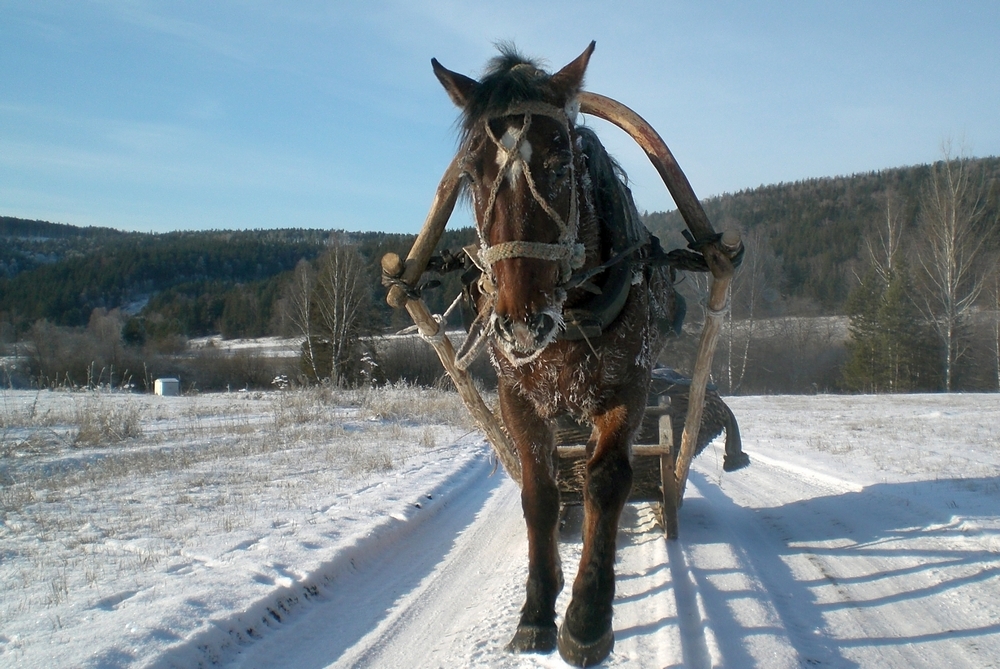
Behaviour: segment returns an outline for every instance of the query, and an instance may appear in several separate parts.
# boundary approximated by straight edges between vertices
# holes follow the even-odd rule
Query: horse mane
[[[545,101],[553,95],[549,82],[552,75],[544,70],[541,61],[530,59],[519,53],[513,45],[501,42],[497,47],[500,53],[489,61],[483,75],[465,107],[463,114],[463,134],[466,138],[482,120],[501,115],[514,105],[523,102]]]
[[[584,193],[590,200],[602,234],[607,242],[601,260],[606,260],[617,251],[621,251],[637,241],[646,239],[648,233],[642,223],[628,187],[627,175],[616,160],[610,155],[593,130],[585,126],[577,126],[576,131],[581,151],[585,157],[587,170]]]
[[[607,151],[594,131],[590,127],[577,125],[576,130],[579,137],[580,147],[587,160],[587,171],[592,187],[599,198],[603,195],[604,198],[613,197],[612,193],[618,188],[620,184],[628,186],[628,179],[626,173],[617,161]]]

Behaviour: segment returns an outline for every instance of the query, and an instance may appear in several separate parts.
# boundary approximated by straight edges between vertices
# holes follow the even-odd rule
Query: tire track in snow
[[[512,482],[505,480],[484,503],[474,522],[463,530],[437,568],[395,604],[394,612],[330,666],[337,667],[484,667],[497,668],[566,667],[558,655],[511,655],[503,648],[514,631],[524,595],[527,549],[519,492]],[[668,565],[666,543],[650,504],[629,505],[624,512],[619,537],[617,593],[615,608],[616,649],[604,667],[664,667],[682,664],[682,650],[693,642],[690,638],[683,642],[676,621],[687,615],[684,601],[677,602],[670,594],[672,573]],[[558,620],[568,604],[580,554],[580,508],[569,510],[560,533],[560,552],[567,583],[557,602]]]
[[[1000,600],[1000,564],[975,538],[960,536],[962,523],[948,524],[913,500],[931,481],[885,495],[806,468],[763,457],[752,468],[723,477],[707,462],[695,462],[681,515],[681,539],[666,543],[650,504],[627,505],[619,532],[615,613],[616,646],[605,667],[832,667],[885,666],[898,668],[924,665],[920,658],[951,658],[987,668],[1000,646],[1000,628],[994,619],[975,624],[965,617],[978,592]],[[340,576],[309,611],[248,648],[238,667],[429,667],[564,668],[559,655],[513,656],[503,649],[516,624],[526,573],[526,541],[517,487],[505,477],[488,478],[483,466],[454,487],[447,506],[358,567]],[[567,584],[556,606],[560,615],[566,610],[580,553],[579,522],[571,519],[561,533],[560,550]],[[983,616],[996,614],[997,604],[990,603]]]
[[[506,478],[487,479],[485,470],[476,473],[474,482],[452,496],[447,507],[379,555],[336,578],[310,609],[242,650],[243,655],[228,666],[249,669],[260,667],[488,667],[493,668],[566,667],[556,652],[550,655],[511,655],[503,648],[514,631],[524,595],[527,549],[518,488]],[[668,549],[653,508],[646,503],[626,506],[619,536],[617,595],[615,607],[616,648],[604,667],[711,666],[696,591],[690,582],[677,597],[671,581],[680,573],[669,564]],[[556,604],[560,617],[568,604],[580,554],[579,514],[571,514],[560,535],[560,551],[567,583]]]
[[[526,571],[521,559],[526,553],[526,539],[519,511],[519,491],[513,482],[505,477],[482,504],[473,522],[454,537],[441,537],[455,542],[452,548],[427,576],[395,603],[392,613],[334,663],[332,667],[415,667],[491,666],[494,658],[503,656],[504,629],[509,626],[512,633],[515,620],[509,614],[518,610],[521,587]]]
[[[546,656],[513,656],[503,649],[514,628],[523,596],[527,549],[517,487],[505,478],[486,479],[484,470],[450,499],[447,507],[373,559],[338,577],[321,602],[303,616],[246,649],[246,656],[231,666],[246,669],[257,667],[565,667],[557,653]],[[615,612],[616,648],[604,667],[637,667],[790,666],[774,659],[798,657],[788,644],[770,643],[748,652],[745,641],[762,636],[782,636],[783,628],[772,611],[770,628],[763,628],[753,620],[739,619],[730,610],[731,599],[712,581],[719,574],[730,580],[754,569],[753,562],[728,547],[741,541],[724,517],[734,513],[734,503],[723,496],[707,505],[701,489],[713,487],[695,474],[682,514],[682,539],[678,542],[666,542],[651,504],[629,504],[624,511],[619,534]],[[568,604],[580,554],[579,511],[570,514],[559,539],[566,584],[556,605],[560,618]],[[768,587],[752,577],[744,585],[767,609]]]

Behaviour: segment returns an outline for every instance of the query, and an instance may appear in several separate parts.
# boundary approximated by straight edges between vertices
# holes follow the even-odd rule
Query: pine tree
[[[884,372],[888,392],[906,392],[937,389],[940,381],[938,371],[938,348],[932,328],[925,322],[912,298],[913,290],[904,266],[902,271],[895,272],[891,277],[883,295],[880,311],[878,317],[883,329]]]
[[[850,319],[849,329],[850,337],[846,345],[848,357],[843,368],[844,385],[849,389],[864,392],[878,392],[882,384],[880,372],[881,347],[881,331],[878,315],[884,288],[874,271],[869,271],[857,286],[849,293],[845,307]]]
[[[933,331],[924,320],[912,299],[908,268],[904,265],[883,276],[872,269],[848,296],[847,309],[850,319],[850,340],[847,345],[848,359],[843,369],[844,383],[850,389],[865,392],[907,392],[936,389],[940,381],[936,372],[938,352]]]

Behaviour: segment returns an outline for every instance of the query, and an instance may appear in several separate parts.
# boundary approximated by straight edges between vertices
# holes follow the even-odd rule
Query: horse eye
[[[557,153],[549,156],[544,160],[544,165],[547,170],[554,172],[565,173],[568,169],[568,161],[567,157],[561,153]]]
[[[563,186],[569,172],[570,163],[571,157],[561,153],[557,153],[548,157],[544,162],[544,166],[550,176],[550,180],[553,187]]]
[[[466,160],[463,167],[462,177],[468,180],[472,184],[476,184],[482,181],[484,169],[483,171],[482,160]]]

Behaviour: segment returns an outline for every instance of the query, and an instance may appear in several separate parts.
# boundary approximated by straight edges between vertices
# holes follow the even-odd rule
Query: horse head
[[[535,359],[557,336],[564,327],[562,309],[570,276],[584,265],[586,252],[579,234],[585,169],[576,141],[575,118],[579,107],[577,99],[593,47],[593,42],[579,57],[554,74],[547,74],[534,63],[506,49],[492,62],[481,81],[448,70],[433,59],[434,72],[463,115],[463,131],[460,152],[466,190],[471,198],[476,217],[480,246],[478,258],[492,310],[488,330],[509,360],[516,364]]]

